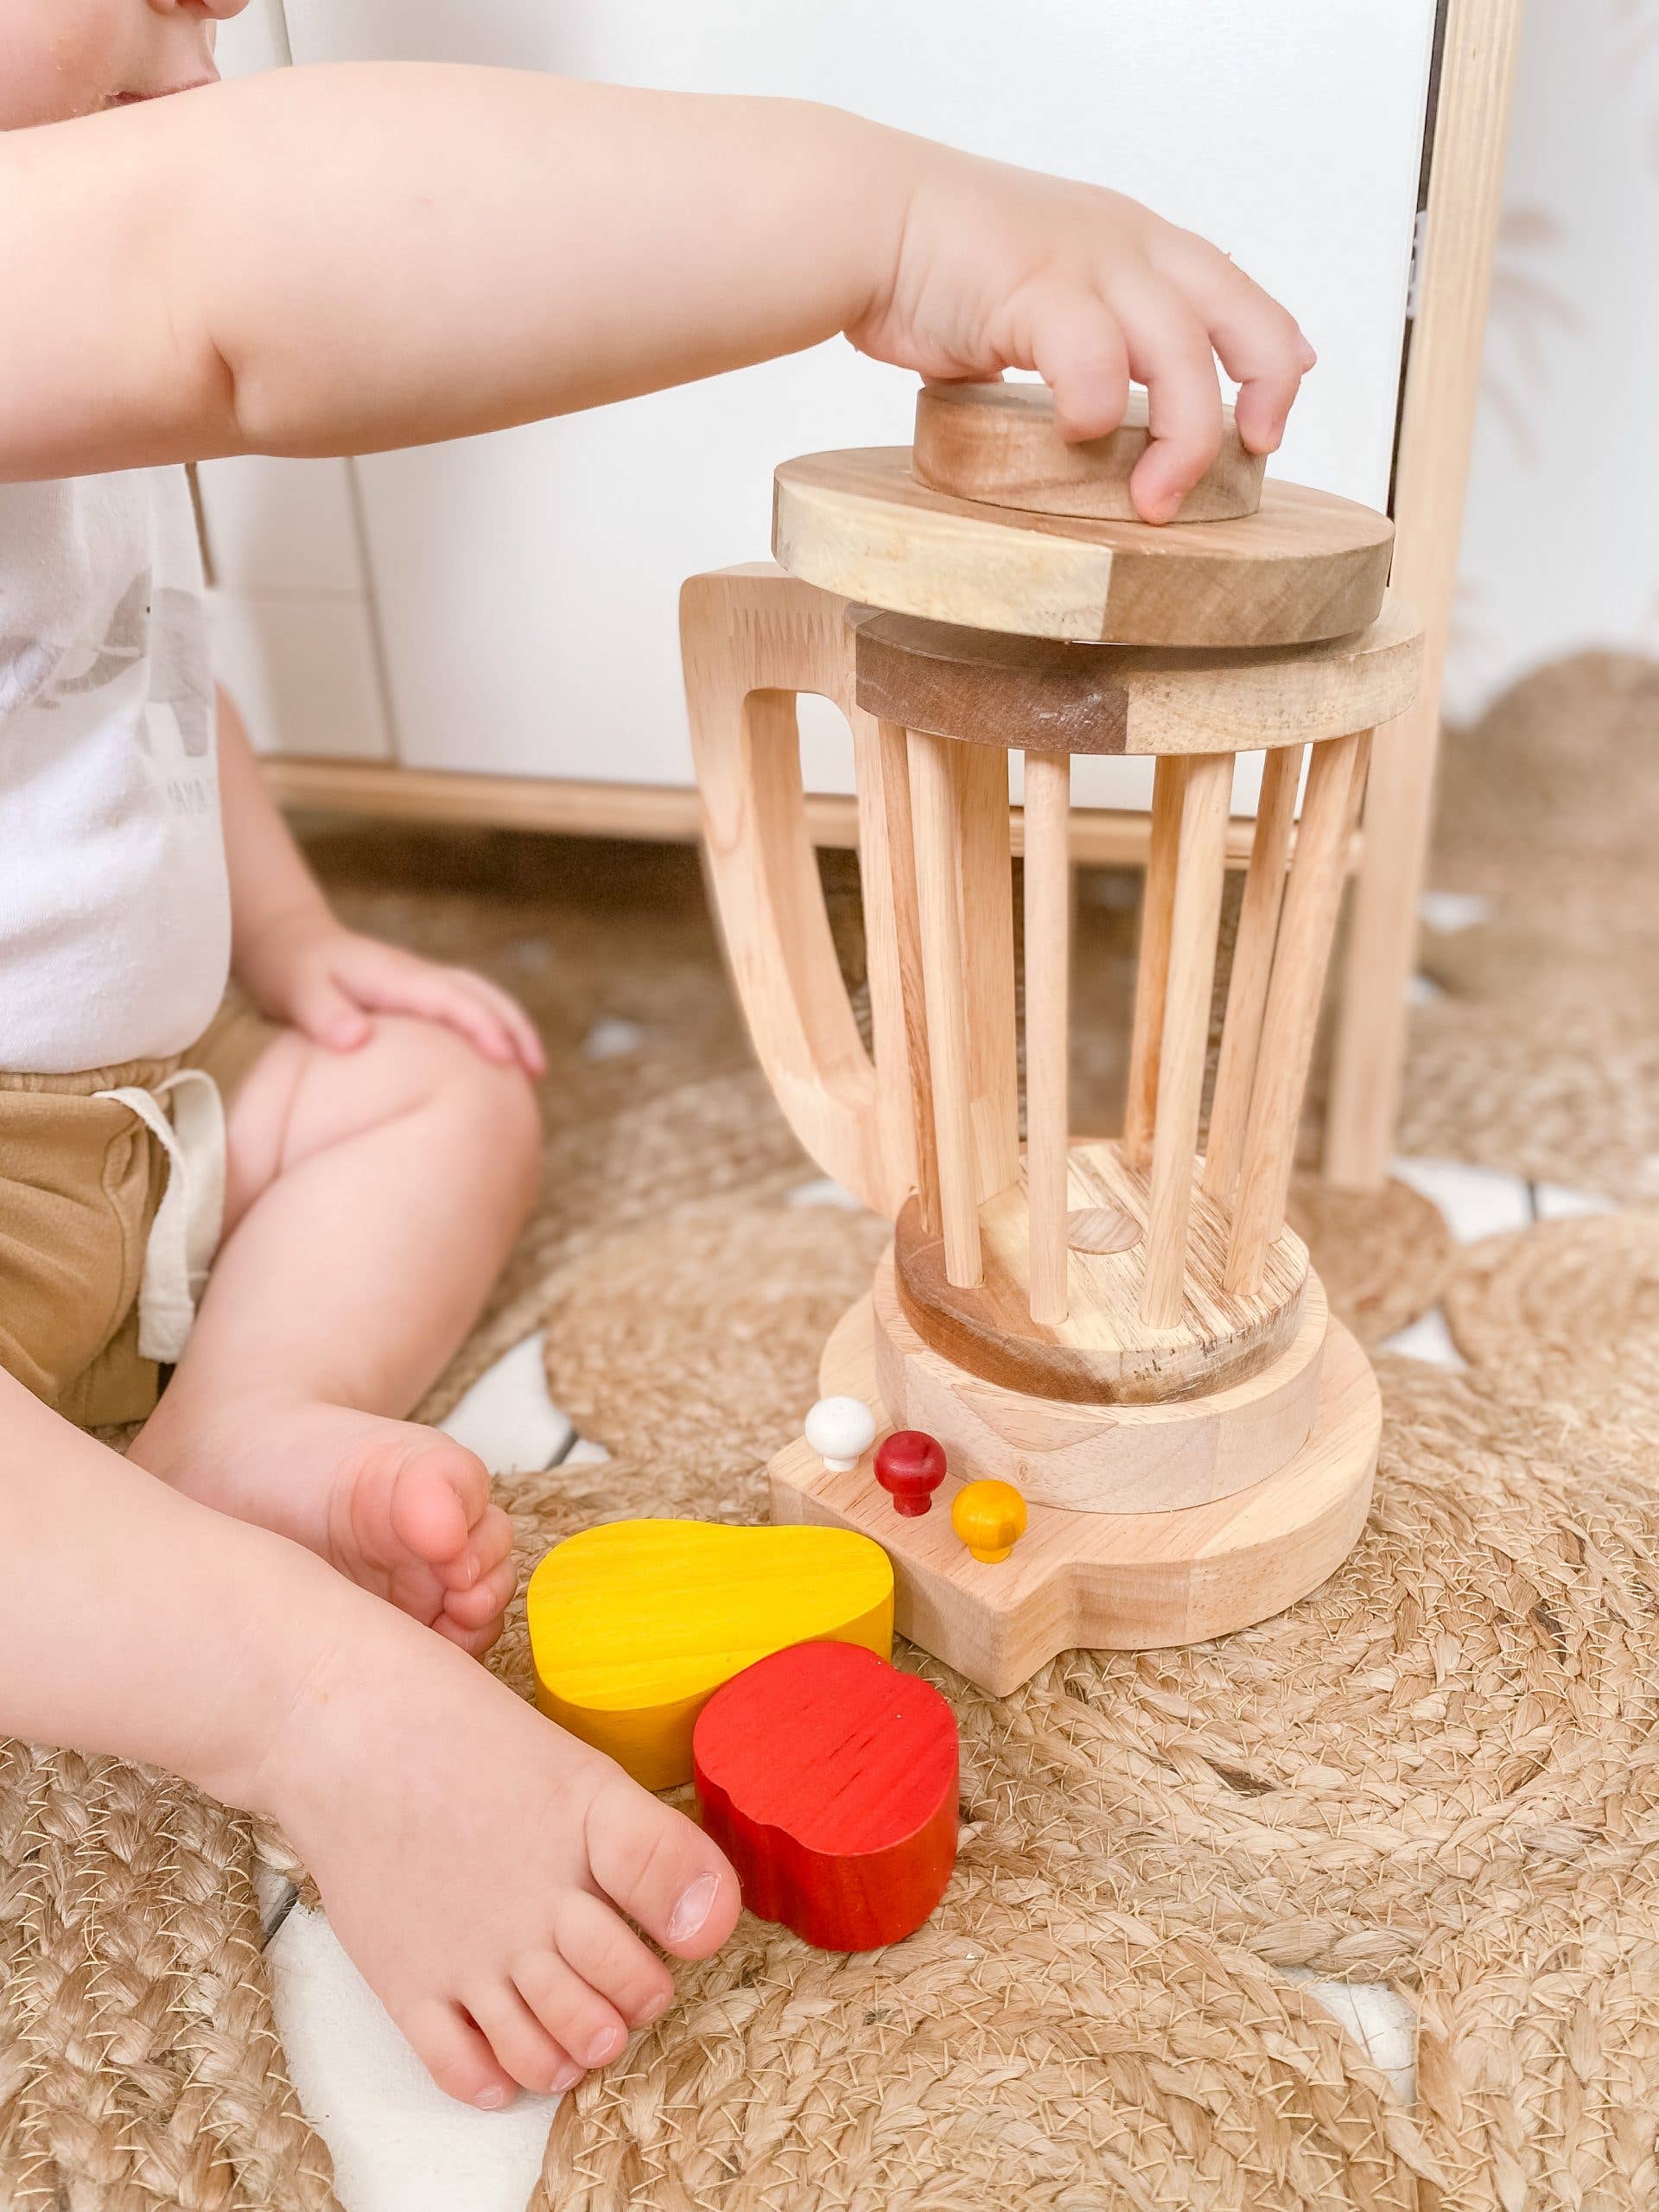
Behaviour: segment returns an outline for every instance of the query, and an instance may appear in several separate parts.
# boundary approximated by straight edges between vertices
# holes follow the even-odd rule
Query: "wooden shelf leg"
[[[1029,752],[1025,754],[1025,1002],[1027,1201],[1029,1226],[1029,1309],[1033,1323],[1052,1324],[1064,1320],[1067,1313],[1068,1015],[1071,899],[1068,840],[1071,762],[1069,754]]]
[[[1249,1105],[1257,1068],[1262,1025],[1284,893],[1286,868],[1304,752],[1300,744],[1271,749],[1266,756],[1254,842],[1243,889],[1210,1122],[1203,1186],[1207,1194],[1229,1205],[1236,1195]]]
[[[1234,755],[1184,755],[1180,761],[1182,791],[1153,1146],[1141,1318],[1151,1327],[1173,1327],[1181,1315],[1192,1181],[1214,977]]]
[[[1149,1165],[1156,1109],[1174,902],[1184,783],[1184,759],[1173,755],[1160,757],[1155,766],[1149,848],[1143,890],[1122,1147],[1130,1165],[1144,1169]]]
[[[1346,860],[1369,760],[1370,734],[1363,733],[1313,746],[1296,847],[1289,874],[1264,1015],[1224,1281],[1232,1295],[1249,1295],[1261,1282],[1269,1248],[1282,1227],[1300,1116],[1320,1009],[1324,982],[1345,880]]]
[[[961,915],[961,816],[951,741],[911,732],[908,741],[923,976],[947,1280],[958,1288],[977,1286],[982,1276],[974,1135],[969,1089],[968,1020]]]

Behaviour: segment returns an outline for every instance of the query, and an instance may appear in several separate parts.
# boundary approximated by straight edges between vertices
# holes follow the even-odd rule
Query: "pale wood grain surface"
[[[926,384],[918,396],[912,452],[913,471],[923,485],[963,499],[1033,512],[1117,520],[1138,520],[1129,493],[1129,477],[1150,442],[1147,392],[1132,387],[1122,423],[1105,436],[1070,443],[1056,428],[1052,393],[1040,383]],[[1214,461],[1185,497],[1173,526],[1255,513],[1261,501],[1265,458],[1243,448],[1230,406],[1224,408],[1221,446]]]
[[[1272,1363],[1295,1332],[1309,1273],[1306,1246],[1287,1229],[1273,1240],[1262,1281],[1249,1296],[1236,1298],[1223,1287],[1231,1217],[1196,1187],[1198,1162],[1189,1154],[1189,1237],[1178,1319],[1167,1327],[1147,1324],[1141,1313],[1144,1230],[1150,1202],[1147,1175],[1128,1165],[1118,1144],[1102,1141],[1072,1146],[1068,1162],[1067,1207],[1128,1213],[1143,1231],[1132,1246],[1099,1254],[1067,1248],[1067,1315],[1055,1323],[1033,1322],[1028,1307],[1029,1218],[1022,1179],[979,1209],[982,1281],[963,1288],[948,1281],[941,1243],[924,1232],[914,1205],[902,1209],[894,1229],[897,1277],[906,1310],[919,1334],[954,1363],[1011,1389],[1076,1403],[1154,1402],[1225,1386]]]
[[[1421,626],[1396,594],[1389,594],[1376,621],[1355,634],[1300,646],[1218,649],[1084,645],[981,631],[902,614],[854,607],[855,695],[866,710],[915,728],[991,745],[1081,753],[1141,755],[1274,747],[1368,728],[1402,712],[1415,695],[1421,664]]]
[[[950,1476],[927,1516],[901,1520],[871,1477],[868,1459],[846,1474],[828,1474],[804,1442],[790,1445],[770,1463],[772,1518],[857,1529],[881,1543],[894,1565],[897,1629],[993,1694],[1007,1694],[1065,1648],[1155,1649],[1211,1638],[1268,1617],[1306,1594],[1336,1569],[1360,1535],[1370,1499],[1381,1427],[1380,1399],[1369,1365],[1351,1336],[1335,1323],[1329,1330],[1316,1425],[1305,1445],[1274,1476],[1227,1497],[1179,1511],[1145,1514],[1076,1513],[1032,1504],[1027,1530],[1008,1560],[989,1566],[973,1561],[950,1528]],[[833,1332],[821,1366],[821,1389],[864,1397],[887,1425],[874,1360],[870,1302],[862,1300]]]
[[[1182,757],[1183,792],[1152,1151],[1152,1165],[1141,1304],[1141,1319],[1152,1327],[1168,1328],[1179,1322],[1185,1302],[1189,1221],[1216,961],[1224,871],[1223,849],[1234,765],[1230,754],[1224,753]]]
[[[1299,747],[1279,749],[1267,757],[1254,841],[1240,908],[1207,1140],[1204,1188],[1212,1198],[1230,1204],[1236,1192],[1249,1105],[1256,1073],[1262,1024],[1278,931],[1303,752]]]
[[[1079,1511],[1137,1512],[1184,1509],[1249,1486],[1274,1472],[1306,1440],[1314,1420],[1328,1318],[1326,1299],[1317,1278],[1310,1278],[1300,1327],[1280,1357],[1252,1376],[1215,1394],[1154,1406],[1082,1406],[1006,1390],[970,1374],[938,1354],[916,1331],[899,1299],[891,1251],[878,1264],[872,1296],[874,1340],[882,1401],[894,1423],[931,1433],[944,1447],[957,1479],[997,1478],[1013,1483],[1030,1501]]]
[[[1393,527],[1382,515],[1336,496],[1269,480],[1258,513],[1234,522],[1196,523],[1179,528],[1044,516],[978,505],[926,489],[911,474],[909,448],[872,448],[804,455],[775,471],[773,553],[790,573],[861,603],[972,627],[1060,639],[1200,647],[1283,645],[1342,636],[1365,628],[1379,615],[1387,583]]]
[[[1341,1188],[1381,1189],[1392,1153],[1405,1058],[1408,984],[1415,952],[1440,730],[1441,676],[1456,588],[1458,556],[1502,195],[1509,118],[1522,16],[1522,0],[1448,0],[1417,302],[1404,386],[1394,502],[1399,533],[1393,581],[1427,620],[1427,647],[1421,693],[1402,721],[1380,734],[1364,824],[1370,856],[1360,874],[1344,962],[1327,1114],[1325,1173]]]
[[[1027,1183],[1030,1217],[1029,1310],[1034,1321],[1063,1321],[1067,1308],[1069,1007],[1071,887],[1067,839],[1071,762],[1066,756],[1031,753],[1025,761],[1027,843],[1024,873],[1026,1074],[1027,1079]]]

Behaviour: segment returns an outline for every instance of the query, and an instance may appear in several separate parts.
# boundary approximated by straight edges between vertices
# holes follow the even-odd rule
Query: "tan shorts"
[[[139,1353],[137,1300],[148,1238],[166,1185],[168,1162],[162,1145],[127,1104],[94,1094],[129,1086],[151,1091],[182,1068],[198,1068],[213,1078],[226,1108],[255,1064],[280,1032],[232,988],[198,1044],[180,1055],[71,1075],[0,1074],[0,1365],[65,1416],[87,1427],[141,1421],[156,1403],[161,1370]]]

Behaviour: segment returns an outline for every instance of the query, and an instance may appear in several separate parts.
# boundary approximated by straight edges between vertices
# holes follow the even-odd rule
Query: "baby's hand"
[[[512,997],[489,980],[466,969],[432,963],[402,949],[348,930],[326,912],[267,932],[250,958],[245,953],[238,960],[238,978],[266,1014],[290,1023],[315,1041],[334,1051],[351,1052],[368,1040],[374,1013],[413,1015],[445,1025],[462,1035],[485,1058],[502,1065],[518,1064],[534,1077],[545,1073],[545,1055],[534,1026]]]
[[[1294,318],[1212,245],[1113,191],[1052,178],[908,141],[917,164],[892,276],[846,334],[862,352],[934,378],[986,379],[1009,367],[1036,371],[1053,390],[1058,427],[1072,441],[1103,435],[1122,421],[1131,378],[1148,387],[1151,444],[1131,476],[1131,497],[1147,522],[1167,522],[1217,453],[1223,423],[1215,355],[1240,385],[1235,419],[1243,444],[1259,454],[1276,448],[1302,377],[1317,359]]]

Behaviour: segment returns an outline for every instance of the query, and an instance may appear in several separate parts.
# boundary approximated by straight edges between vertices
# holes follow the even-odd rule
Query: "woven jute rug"
[[[1484,902],[1472,927],[1427,931],[1421,964],[1444,994],[1414,1012],[1400,1149],[1474,1161],[1637,1202],[1659,1200],[1659,664],[1628,654],[1585,653],[1528,677],[1471,728],[1446,734],[1431,885]]]
[[[940,1914],[913,1940],[869,1959],[829,1959],[750,1919],[717,1959],[681,1975],[683,2005],[561,2110],[548,2151],[548,2208],[852,2206],[1480,2205],[1563,2201],[1643,2203],[1630,2098],[1659,2094],[1659,1906],[1644,1867],[1659,1820],[1659,1496],[1642,1438],[1593,1418],[1542,1449],[1532,1415],[1467,1381],[1385,1360],[1387,1426],[1376,1510],[1353,1559],[1305,1605],[1225,1643],[1175,1654],[1067,1656],[1008,1699],[990,1700],[918,1652],[901,1654],[950,1696],[963,1733],[962,1867]],[[588,1510],[670,1510],[747,1519],[765,1510],[757,1459],[798,1424],[827,1318],[867,1275],[871,1235],[861,1221],[724,1201],[590,1249],[554,1284],[547,1351],[551,1386],[588,1430],[622,1446],[588,1497]],[[1420,2109],[1409,2114],[1288,1969],[1395,1983],[1421,2012]],[[1547,1990],[1517,2046],[1511,2031],[1538,1977]],[[663,1324],[637,1322],[650,1283],[667,1302]],[[769,1314],[758,1281],[780,1287]]]

